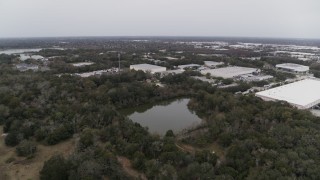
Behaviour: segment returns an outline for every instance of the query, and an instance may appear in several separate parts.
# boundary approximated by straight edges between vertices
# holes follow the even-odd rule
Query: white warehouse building
[[[285,101],[299,109],[308,109],[319,104],[320,102],[320,80],[318,79],[306,79],[304,80],[292,83],[278,87],[256,93],[256,96],[262,98],[263,100],[270,101]]]
[[[235,66],[231,66],[233,67],[228,67],[213,69],[209,69],[203,70],[202,69],[201,74],[205,75],[209,73],[210,75],[215,77],[230,78],[234,78],[239,77],[239,76],[248,74],[259,73],[260,71],[259,69],[253,68],[243,67]]]
[[[146,72],[150,72],[152,74],[160,72],[166,71],[166,67],[159,66],[155,65],[147,64],[138,64],[134,65],[130,65],[130,69],[138,71],[139,70]]]
[[[222,62],[220,62],[208,61],[204,61],[204,65],[210,68],[215,68],[217,66],[225,64]]]
[[[187,64],[185,65],[179,65],[178,68],[181,69],[194,68],[198,68],[202,66],[198,64]]]
[[[304,74],[309,72],[309,67],[307,66],[291,63],[286,63],[282,64],[277,64],[276,67],[277,69],[289,72],[300,73],[300,74]]]

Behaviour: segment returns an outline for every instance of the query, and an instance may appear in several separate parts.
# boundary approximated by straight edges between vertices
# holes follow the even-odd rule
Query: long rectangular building
[[[137,70],[135,71],[141,70],[145,72],[150,72],[152,74],[159,72],[161,72],[166,71],[166,67],[164,67],[148,64],[138,64],[134,65],[130,65],[130,69],[132,69]]]
[[[278,69],[290,72],[299,73],[308,73],[309,71],[309,67],[307,66],[302,65],[298,64],[290,63],[285,63],[283,64],[277,64],[276,67]]]
[[[242,75],[256,73],[254,72],[259,72],[259,69],[254,68],[242,67],[237,66],[233,66],[231,67],[227,67],[215,69],[209,69],[203,70],[202,69],[201,74],[205,75],[208,73],[212,76],[216,77],[229,78],[234,78]]]
[[[196,64],[188,64],[184,65],[179,65],[178,67],[179,69],[192,68],[198,68],[202,65]]]
[[[256,93],[256,96],[262,98],[263,100],[270,101],[285,101],[296,107],[300,109],[308,109],[320,103],[320,79],[306,79],[301,81],[300,81],[274,88],[264,91]]]
[[[220,65],[223,65],[224,63],[225,62],[220,62],[208,61],[204,61],[204,65],[210,68],[214,68]]]

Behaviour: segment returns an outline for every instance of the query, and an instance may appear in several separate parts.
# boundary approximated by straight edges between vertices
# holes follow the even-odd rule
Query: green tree
[[[138,169],[139,170],[144,170],[145,166],[145,157],[143,153],[141,152],[136,152],[133,157],[133,161],[132,163],[134,168]]]
[[[82,134],[81,132],[79,143],[79,149],[81,150],[85,149],[90,146],[94,144],[94,137],[91,131],[92,130],[84,130]]]
[[[167,137],[175,137],[174,132],[172,130],[168,130],[165,135]]]
[[[20,144],[16,147],[16,151],[19,157],[20,156],[28,156],[32,155],[36,152],[37,148],[36,143],[31,141],[25,140],[24,140],[19,143]]]
[[[87,161],[83,161],[85,162],[81,163],[77,170],[78,179],[85,180],[96,180],[101,179],[101,178],[103,174],[103,167],[98,163],[93,160],[89,160]]]
[[[69,175],[69,167],[68,163],[62,155],[53,155],[49,160],[45,162],[43,167],[41,171],[40,172],[40,179],[43,180],[67,180]]]
[[[18,134],[18,133],[14,131],[9,133],[8,134],[5,138],[5,144],[8,146],[15,146],[19,143]]]
[[[165,164],[165,165],[161,167],[160,172],[157,179],[162,180],[176,180],[178,177],[176,170],[173,166],[169,164]]]

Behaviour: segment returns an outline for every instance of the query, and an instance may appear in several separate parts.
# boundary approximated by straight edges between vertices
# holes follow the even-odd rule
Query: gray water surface
[[[43,49],[38,48],[36,49],[14,49],[0,50],[0,54],[5,54],[9,55],[16,54],[26,53],[33,52],[38,52]]]
[[[200,124],[202,120],[194,113],[188,109],[187,105],[190,99],[186,98],[185,99],[181,99],[173,101],[168,101],[157,104],[140,106],[121,111],[131,119],[131,120],[140,124],[144,127],[148,127],[149,132],[164,135],[168,130],[172,130],[176,133],[184,129],[192,127]]]

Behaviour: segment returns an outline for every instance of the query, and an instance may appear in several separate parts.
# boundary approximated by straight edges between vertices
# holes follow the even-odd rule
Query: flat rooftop
[[[202,66],[198,64],[187,64],[185,65],[179,65],[178,68],[182,69],[187,68],[198,67]]]
[[[145,72],[151,71],[149,72],[153,74],[154,73],[166,71],[166,67],[159,66],[155,65],[147,64],[137,64],[135,65],[130,65],[130,69],[139,70],[141,70]]]
[[[211,66],[215,66],[224,64],[224,62],[220,62],[210,61],[204,61],[205,65]]]
[[[281,101],[285,101],[295,106],[300,109],[307,109],[312,107],[320,103],[320,79],[306,79],[304,80],[292,83],[260,92],[256,93],[256,96],[261,98],[265,100]]]
[[[259,70],[255,68],[241,67],[237,66],[233,66],[231,67],[227,67],[215,69],[210,69],[202,70],[201,73],[205,75],[205,74],[210,73],[211,75],[211,76],[227,78],[231,78],[242,75],[246,74],[250,74],[258,71]]]
[[[131,65],[130,67],[135,68],[148,69],[152,69],[163,68],[165,67],[155,65],[147,64],[134,64],[136,65]]]
[[[93,62],[82,62],[78,63],[73,63],[72,65],[76,67],[79,67],[86,66],[94,64]]]
[[[304,72],[305,71],[309,71],[309,67],[307,66],[302,65],[298,64],[290,63],[286,63],[282,64],[277,64],[276,67],[279,68],[289,69],[291,70]]]

